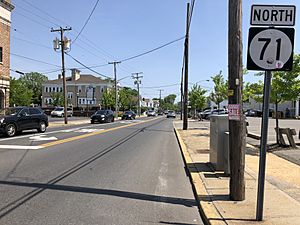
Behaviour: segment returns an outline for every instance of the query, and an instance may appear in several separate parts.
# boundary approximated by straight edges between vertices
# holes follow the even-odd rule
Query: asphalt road
[[[157,117],[131,121],[120,121],[109,124],[88,124],[69,127],[48,129],[44,136],[37,133],[30,133],[19,135],[13,138],[0,138],[0,224],[95,224],[131,224],[202,224],[189,180],[185,172],[181,154],[173,130],[172,119]]]

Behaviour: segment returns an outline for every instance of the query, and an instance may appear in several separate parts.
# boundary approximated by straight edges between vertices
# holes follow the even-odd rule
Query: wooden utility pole
[[[242,0],[229,0],[229,18],[228,49],[228,74],[229,92],[228,100],[229,104],[238,105],[240,114],[239,120],[229,120],[229,134],[230,168],[230,199],[236,201],[240,201],[245,199],[245,183],[244,178],[245,156],[245,125],[243,113],[242,91],[243,79],[243,69],[242,52],[243,48],[242,43]]]
[[[190,16],[190,3],[187,3],[187,9],[186,28],[185,49],[184,52],[185,61],[185,65],[184,70],[185,68],[184,81],[184,92],[183,103],[184,101],[183,108],[183,130],[187,130],[188,126],[188,69],[189,51],[189,34]]]
[[[107,64],[113,64],[114,66],[114,78],[115,94],[115,117],[117,120],[118,116],[118,95],[117,80],[117,76],[116,65],[122,62],[113,61],[115,62],[110,62]]]
[[[65,46],[64,33],[65,31],[69,31],[72,29],[70,28],[64,28],[60,27],[59,29],[51,29],[51,32],[60,32],[60,45],[61,49],[62,65],[62,71],[63,83],[63,87],[64,105],[64,123],[66,124],[68,123],[67,116],[67,88],[66,84],[65,67],[65,62],[64,58],[65,50]]]
[[[141,108],[140,93],[140,87],[139,85],[141,84],[141,80],[139,79],[143,78],[143,76],[139,76],[139,74],[141,74],[144,72],[139,72],[137,73],[132,73],[132,78],[135,79],[134,84],[138,85],[137,86],[138,92],[138,107],[137,111],[139,118],[141,115]]]

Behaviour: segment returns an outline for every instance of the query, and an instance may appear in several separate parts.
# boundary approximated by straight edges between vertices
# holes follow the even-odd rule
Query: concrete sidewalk
[[[207,224],[262,224],[283,225],[292,224],[290,225],[300,224],[300,166],[281,158],[271,153],[267,154],[266,182],[265,187],[264,216],[264,221],[259,222],[255,221],[256,215],[257,181],[259,156],[258,158],[258,149],[248,146],[247,145],[245,163],[246,200],[239,202],[229,201],[229,177],[225,176],[223,172],[217,171],[213,171],[209,163],[209,122],[189,121],[189,129],[186,131],[181,130],[182,126],[182,121],[174,121],[175,132],[177,136],[188,171],[190,175],[195,193],[200,206],[200,211]]]
[[[49,127],[57,127],[66,126],[77,125],[90,123],[90,118],[86,118],[81,120],[76,120],[72,121],[68,120],[68,124],[66,124],[65,125],[64,120],[59,121],[49,122]]]

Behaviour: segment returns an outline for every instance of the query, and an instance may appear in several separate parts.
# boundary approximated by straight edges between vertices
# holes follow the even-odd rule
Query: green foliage
[[[207,97],[205,96],[206,90],[201,88],[200,85],[193,85],[193,86],[190,92],[189,93],[189,101],[192,109],[197,110],[201,110],[205,107],[207,100],[206,102]]]
[[[51,95],[50,95],[52,99],[51,105],[56,106],[64,106],[64,97],[62,93],[51,93]]]
[[[22,81],[18,79],[12,78],[10,81],[10,105],[12,106],[16,105],[17,106],[28,106],[31,104],[31,100],[33,95],[33,93],[32,89],[28,89],[28,88]]]
[[[176,110],[177,108],[177,106],[173,104],[175,103],[176,96],[175,94],[171,94],[167,96],[162,100],[161,99],[160,107],[161,109],[166,110]]]
[[[115,95],[113,90],[108,90],[106,89],[103,94],[101,101],[102,107],[106,108],[106,109],[110,108],[110,109],[114,107],[115,105]]]
[[[49,79],[44,75],[36,72],[31,72],[29,73],[24,74],[26,75],[22,75],[19,79],[28,89],[32,90],[33,94],[31,103],[41,105],[42,88],[42,84]]]
[[[294,55],[293,70],[288,72],[282,71],[278,71],[272,72],[271,92],[270,99],[270,103],[278,104],[283,102],[295,100],[299,97],[300,89],[300,76],[299,78],[300,70],[300,55]],[[259,80],[259,82],[251,84],[246,84],[243,93],[243,98],[244,100],[250,97],[259,102],[263,102],[263,82]],[[255,75],[264,75],[264,73],[258,73]]]
[[[219,74],[216,75],[211,77],[211,78],[214,83],[214,88],[212,92],[211,92],[209,97],[211,101],[212,101],[218,105],[218,109],[219,108],[219,104],[226,99],[227,99],[227,95],[228,87],[227,81],[224,80],[222,73],[222,71],[220,71]]]
[[[263,100],[263,82],[261,81],[257,81],[259,82],[251,84],[248,82],[244,85],[243,94],[243,102],[248,102],[250,98],[251,98],[258,102],[262,102]]]
[[[134,89],[132,89],[128,87],[123,87],[119,92],[119,99],[120,109],[124,110],[123,111],[132,109],[134,106],[138,104],[138,92]]]

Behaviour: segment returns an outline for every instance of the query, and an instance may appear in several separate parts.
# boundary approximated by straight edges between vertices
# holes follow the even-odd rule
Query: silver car
[[[176,114],[175,111],[171,110],[169,112],[168,110],[167,118],[171,118],[169,117],[173,118],[176,118]]]
[[[64,117],[64,107],[58,107],[54,109],[51,113],[51,117]],[[73,114],[73,110],[71,108],[67,108],[67,116],[72,116]]]

